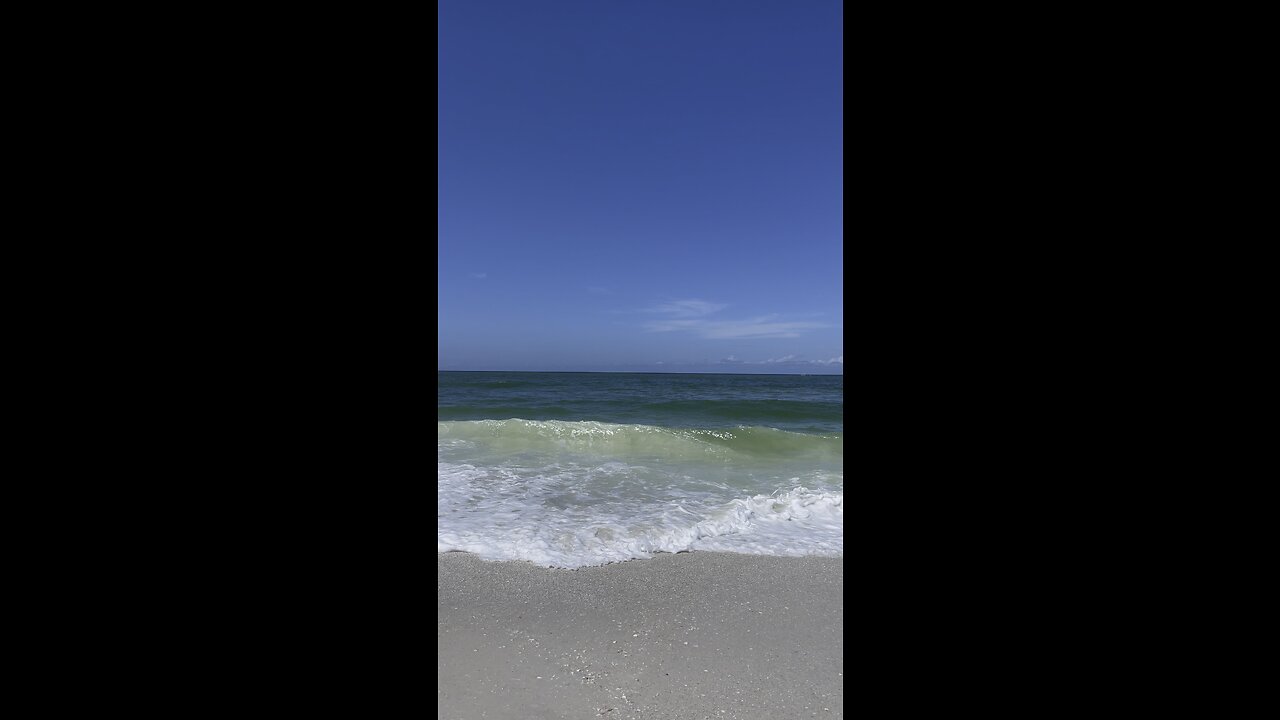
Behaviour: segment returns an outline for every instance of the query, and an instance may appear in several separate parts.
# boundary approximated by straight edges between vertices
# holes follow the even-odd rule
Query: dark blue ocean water
[[[651,425],[671,428],[760,426],[805,433],[843,432],[843,375],[777,375],[463,372],[439,372],[438,421],[522,418],[532,420],[592,421]]]

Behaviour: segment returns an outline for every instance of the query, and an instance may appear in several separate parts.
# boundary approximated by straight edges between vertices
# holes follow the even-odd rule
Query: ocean
[[[438,372],[438,552],[465,551],[490,560],[522,560],[548,567],[577,568],[693,550],[788,556],[843,554],[843,376],[601,373]]]

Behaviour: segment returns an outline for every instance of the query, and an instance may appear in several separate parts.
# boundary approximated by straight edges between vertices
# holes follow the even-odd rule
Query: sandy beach
[[[550,569],[523,562],[488,562],[466,553],[438,554],[438,718],[443,720],[564,718],[733,719],[824,718],[843,717],[843,558],[779,557],[696,551],[575,570]]]

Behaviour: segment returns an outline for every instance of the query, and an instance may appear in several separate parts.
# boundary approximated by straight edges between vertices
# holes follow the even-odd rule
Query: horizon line
[[[438,369],[437,372],[495,372],[518,373],[569,374],[713,374],[736,375],[785,375],[808,376],[838,376],[843,377],[844,372],[814,372],[810,373],[788,372],[737,372],[695,371],[649,371],[627,370],[582,370],[576,371],[558,370],[449,370]]]

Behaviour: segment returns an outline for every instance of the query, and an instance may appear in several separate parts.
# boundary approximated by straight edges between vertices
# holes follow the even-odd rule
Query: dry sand
[[[693,552],[570,571],[544,568],[521,562],[487,562],[465,553],[438,554],[438,719],[565,719],[750,719],[830,718],[843,716],[843,560],[839,558],[791,558]]]

